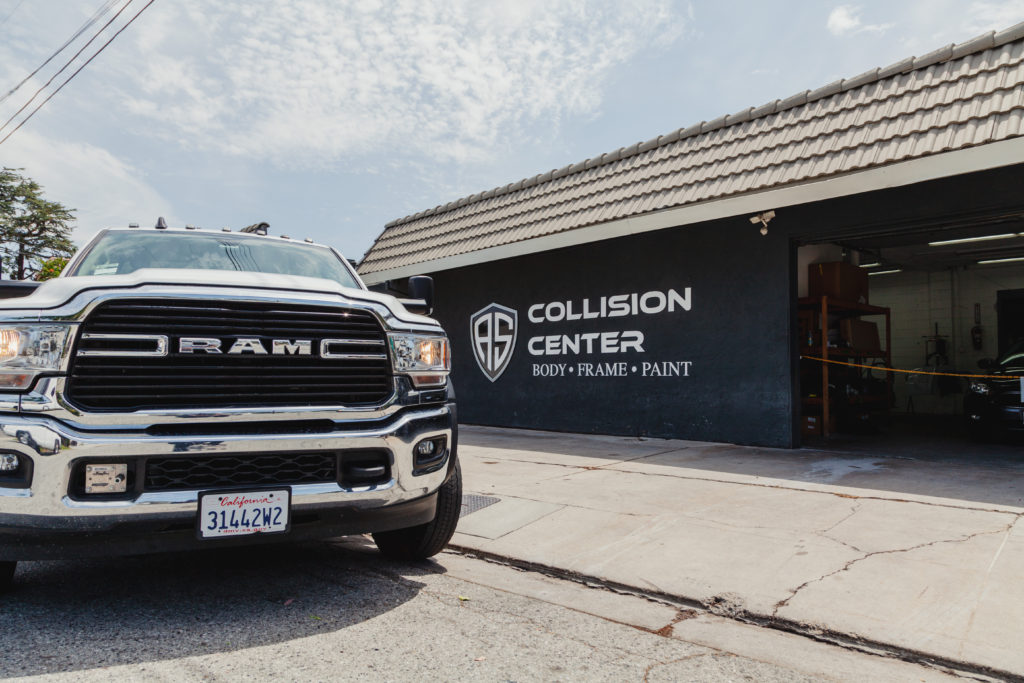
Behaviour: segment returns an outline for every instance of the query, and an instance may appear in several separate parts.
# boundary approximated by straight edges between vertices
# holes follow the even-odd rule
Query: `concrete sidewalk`
[[[1024,676],[1024,528],[1024,457],[972,463],[968,456],[956,464],[827,452],[776,450],[694,442],[559,434],[464,426],[459,437],[468,507],[453,541],[456,547],[571,573],[701,605],[713,612],[864,647],[885,649],[922,661],[930,658],[967,670],[1008,678]]]

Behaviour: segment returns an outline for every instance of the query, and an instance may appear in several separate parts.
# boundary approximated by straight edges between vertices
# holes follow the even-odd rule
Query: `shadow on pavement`
[[[60,672],[216,653],[277,643],[340,629],[387,612],[415,597],[423,585],[408,577],[444,571],[437,563],[399,564],[380,558],[369,541],[347,540],[344,545],[318,543],[73,561],[19,563],[13,591],[0,597],[0,678]]]
[[[796,483],[824,484],[877,490],[881,492],[950,498],[962,501],[1024,507],[1024,444],[1018,439],[981,443],[971,442],[963,432],[960,420],[941,418],[929,420],[896,420],[886,431],[859,435],[840,435],[826,442],[819,441],[801,449],[776,449],[690,441],[629,438],[473,427],[463,430],[459,440],[464,452],[472,451],[483,463],[504,458],[534,462],[639,472],[659,465],[662,474],[716,479],[717,474],[785,480]]]

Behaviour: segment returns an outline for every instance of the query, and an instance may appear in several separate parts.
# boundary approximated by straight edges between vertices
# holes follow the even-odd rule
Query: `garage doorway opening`
[[[1024,220],[1016,216],[1002,225],[989,222],[913,232],[852,235],[799,243],[797,249],[796,347],[800,357],[797,376],[797,428],[802,446],[892,454],[962,454],[965,448],[1007,447],[1017,453],[1024,442],[1024,398],[1018,381],[967,377],[971,375],[1012,375],[1012,367],[996,363],[1024,339]],[[999,397],[982,411],[978,400],[995,395]]]

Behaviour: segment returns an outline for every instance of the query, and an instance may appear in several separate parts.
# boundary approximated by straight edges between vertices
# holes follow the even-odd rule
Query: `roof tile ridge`
[[[1004,83],[972,94],[969,99],[960,99],[924,109],[905,111],[895,114],[887,113],[876,120],[869,123],[851,121],[848,125],[829,129],[812,135],[786,139],[781,142],[749,148],[740,154],[731,154],[717,159],[725,160],[789,146],[797,142],[810,141],[846,132],[850,130],[887,121],[893,121],[923,111],[935,111],[954,107],[962,103],[1002,92],[1010,92],[1020,87],[1019,83],[1008,85]],[[832,112],[787,124],[777,130],[782,130],[808,124],[816,120],[820,121],[847,116],[852,112],[905,98],[911,95],[955,85],[966,79],[985,73],[992,73],[1009,69],[1009,65],[1001,65],[1000,67],[949,81],[943,81],[926,85],[909,93],[903,91],[888,97],[863,103],[840,112]],[[695,153],[705,153],[717,148],[738,147],[747,141],[762,136],[750,135],[707,145],[698,149],[683,151],[659,162],[661,163]]]
[[[697,204],[717,200],[734,194],[761,190],[764,186],[763,184],[746,189],[710,195],[692,203],[684,202],[668,205],[654,211],[636,212],[627,214],[620,218],[625,218],[663,211],[689,204]],[[899,163],[903,157],[888,160],[882,163],[869,162],[845,169],[840,174],[845,175],[859,171],[865,168],[874,166],[879,167]],[[645,193],[638,198],[654,194],[659,194],[671,191],[677,192],[681,189],[714,182],[720,179],[703,180],[679,186],[668,187],[656,192]],[[804,184],[822,175],[821,173],[809,173],[785,182],[785,186]],[[462,245],[467,242],[479,240],[500,231],[488,231],[481,234],[477,234],[470,237],[455,240],[450,246]],[[580,229],[599,224],[603,221],[595,221],[576,225],[557,231],[559,233]],[[532,225],[538,224],[543,221],[539,219],[526,222],[513,228],[515,230],[520,231]],[[538,235],[530,235],[532,236],[515,239],[498,246],[502,246],[532,239]],[[453,255],[459,255],[481,250],[481,249],[465,248],[460,251],[456,250]],[[824,156],[834,156],[842,153],[848,149],[840,149],[827,152]],[[918,132],[912,132],[907,135],[895,136],[892,140],[922,134]],[[984,142],[966,145],[962,148],[977,146],[988,143]],[[1013,109],[999,112],[993,115],[1004,115]],[[598,209],[602,204],[591,208],[591,210]],[[1011,137],[1024,137],[1023,133]],[[928,156],[942,152],[929,152]],[[373,270],[368,270],[367,273],[380,272]],[[550,231],[543,234],[555,234]],[[476,227],[483,227],[484,223]],[[421,252],[426,250],[415,250]]]
[[[849,79],[835,81],[813,91],[806,90],[781,100],[775,100],[759,107],[751,107],[733,115],[721,116],[709,122],[678,129],[666,135],[658,136],[647,141],[617,150],[619,158],[650,150],[686,137],[701,134],[727,126],[752,120],[754,111],[758,112],[758,118],[779,112],[893,76],[1001,46],[1024,38],[1024,21],[999,32],[989,32],[958,44],[949,44],[919,57],[908,57],[886,67],[874,69]],[[593,159],[583,161],[489,190],[489,197],[509,192],[512,186],[535,184],[597,166],[600,162],[587,166]],[[482,192],[387,223],[385,228],[394,227],[430,215],[444,212],[479,200],[486,193]],[[605,155],[594,159],[603,159]]]
[[[823,120],[841,113],[846,114],[929,91],[952,85],[1015,67],[1024,62],[1023,56],[1013,61],[996,65],[969,73],[961,74],[950,80],[942,80],[930,82],[923,82],[911,89],[902,89],[880,98],[859,102],[841,112],[816,112],[804,117],[782,123],[774,130],[782,131],[810,123],[816,120]],[[668,158],[676,158],[692,152],[709,150],[753,138],[761,137],[763,132],[750,131],[728,140],[709,140],[707,144],[688,150],[680,148],[678,153],[673,154]],[[995,89],[986,92],[994,92]]]
[[[867,150],[881,143],[891,144],[911,138],[946,129],[952,126],[964,126],[973,121],[981,121],[1007,115],[1018,110],[1024,111],[1024,104],[982,116],[972,116],[945,124],[903,131],[889,138],[839,147],[823,153],[815,158],[820,160],[839,156],[860,148]],[[721,181],[723,177],[709,178],[705,176],[698,179],[666,186],[655,190],[649,190],[636,195],[633,199],[640,200],[669,192],[673,192],[705,184]],[[527,220],[508,229],[517,229],[537,223],[553,220],[574,213],[574,211],[565,209],[566,205],[577,202],[582,198],[578,197],[543,208],[553,213],[547,217]],[[483,229],[502,220],[508,220],[526,216],[536,211],[522,211],[483,222],[472,227],[477,229],[473,237],[489,235],[502,231]],[[757,175],[758,172],[777,166],[781,167],[795,163],[796,159],[790,159],[780,162],[766,163],[744,168],[736,177]],[[880,166],[895,162],[895,160],[878,164],[871,162],[863,163],[849,169],[845,169],[843,173],[874,166]],[[594,211],[616,203],[619,200],[609,199],[608,201],[595,204],[587,207],[587,211]],[[803,175],[786,182],[784,185],[827,174],[818,173]],[[987,137],[986,141],[972,143],[956,149],[986,144],[991,140]],[[644,180],[648,182],[673,174],[662,174]],[[583,195],[587,197],[609,193],[606,191],[601,193],[596,192]],[[692,167],[687,175],[691,175],[700,167]],[[721,164],[724,160],[714,160],[714,164]],[[928,154],[937,154],[945,150],[939,150]],[[672,206],[681,206],[689,202],[683,202]],[[1024,137],[1023,133],[1011,137]],[[747,190],[736,190],[741,193]],[[713,165],[709,163],[700,166]],[[732,193],[715,196],[724,196]],[[640,215],[635,213],[628,215]]]
[[[473,195],[457,203],[462,205],[452,207],[445,211],[429,212],[422,212],[422,216],[418,215],[406,221],[391,226],[393,234],[395,229],[413,225],[416,220],[453,211],[467,206],[471,207],[469,212],[451,216],[450,220],[445,220],[438,224],[446,224],[486,212],[492,208],[483,205],[485,199],[498,199],[507,196],[511,196],[512,192],[501,194],[495,194],[490,197],[482,197],[468,201],[478,195]],[[534,199],[570,189],[565,185],[549,185],[542,189],[540,194],[529,199]],[[564,167],[557,171],[553,171],[551,180],[559,180],[566,177],[570,177],[576,173],[568,173],[569,167]],[[403,235],[417,231],[423,227],[436,227],[434,226],[415,226],[406,231],[399,233]],[[516,199],[503,205],[507,206],[516,203]],[[516,189],[516,191],[528,189],[527,185]],[[620,159],[613,159],[609,162],[617,161]],[[599,167],[595,163],[592,168]]]
[[[879,99],[860,102],[844,112],[862,110],[889,101],[905,98],[912,94],[917,94],[958,83],[1002,70],[1006,70],[1024,61],[1024,55],[1012,62],[997,64],[971,72],[957,75],[954,79],[945,81],[923,82],[912,90],[901,90]],[[414,217],[406,223],[407,225],[416,219],[447,212],[454,208],[470,205],[479,206],[482,200],[504,196],[524,188],[525,181],[521,180],[503,187],[504,192],[491,191],[482,193],[449,204],[461,204],[461,206],[452,207],[442,211],[428,211]],[[621,148],[615,152],[565,167],[553,172],[552,180],[568,177],[578,174],[581,170],[601,167],[624,158],[621,153],[628,148]],[[709,138],[707,144],[694,149],[685,150],[681,148],[678,153],[672,154],[668,158],[678,158],[686,154],[713,149],[757,137],[761,134],[751,131],[750,133],[728,140],[713,140]],[[816,120],[836,116],[835,112],[815,113],[806,117],[783,123],[778,130],[790,129]],[[820,94],[818,100],[844,92],[838,88],[841,81],[836,81],[815,91]],[[722,128],[723,122],[721,118],[711,123],[705,122],[700,126],[708,132]],[[545,195],[567,189],[561,186],[552,186],[545,190],[540,194]],[[740,112],[748,121],[754,119],[754,108]],[[677,135],[673,141],[671,136],[662,136],[668,138],[667,142],[676,142],[684,138],[680,131],[676,131]],[[641,167],[663,162],[664,160],[653,160],[642,162],[636,167]],[[488,209],[481,206],[479,210],[463,215],[462,217],[479,214]],[[986,34],[975,41],[980,44],[987,43]],[[783,146],[789,142],[759,149],[766,149]],[[650,151],[662,145],[648,147],[646,151]],[[934,56],[943,52],[944,49],[930,54]],[[842,128],[831,132],[842,132],[848,128]],[[993,93],[1001,88],[996,88],[986,92]],[[804,139],[814,139],[821,136],[812,136]],[[894,119],[898,117],[882,117],[886,119]],[[810,104],[810,94],[806,93]],[[906,116],[906,112],[897,116]],[[930,66],[939,62],[931,62]]]

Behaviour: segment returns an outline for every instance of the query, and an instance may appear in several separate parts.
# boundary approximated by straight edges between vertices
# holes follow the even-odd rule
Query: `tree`
[[[58,277],[69,261],[67,257],[53,257],[43,262],[35,277],[36,280],[43,281]]]
[[[47,200],[42,195],[42,188],[38,183],[22,175],[18,169],[4,167],[0,172],[0,253],[0,266],[13,279],[26,280],[39,271],[45,261],[58,257],[70,257],[76,248],[70,239],[71,223],[74,219],[74,211],[57,202]]]

